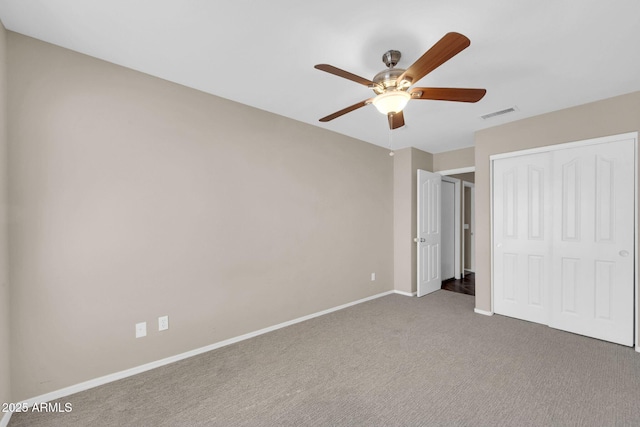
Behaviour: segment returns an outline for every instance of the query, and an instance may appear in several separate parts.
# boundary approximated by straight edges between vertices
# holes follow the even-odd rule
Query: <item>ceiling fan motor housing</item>
[[[405,90],[410,86],[410,82],[404,80],[399,83],[398,78],[407,70],[399,68],[395,68],[401,57],[401,52],[396,50],[389,50],[383,54],[382,59],[385,64],[389,68],[380,72],[374,76],[373,80],[374,84],[372,88],[377,95],[392,90]]]
[[[405,71],[404,69],[396,68],[392,68],[381,71],[377,74],[373,79],[374,84],[373,89],[377,94],[383,93],[389,90],[398,90],[403,88],[403,85],[398,84],[398,79]],[[406,89],[407,85],[404,89]]]

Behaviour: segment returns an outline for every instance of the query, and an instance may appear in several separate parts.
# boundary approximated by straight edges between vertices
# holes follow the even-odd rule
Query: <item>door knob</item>
[[[421,242],[426,242],[426,239],[424,238],[414,238],[414,240],[413,238],[414,242],[418,243]]]
[[[625,250],[621,250],[619,253],[619,255],[623,257],[627,257],[629,254],[629,252]]]

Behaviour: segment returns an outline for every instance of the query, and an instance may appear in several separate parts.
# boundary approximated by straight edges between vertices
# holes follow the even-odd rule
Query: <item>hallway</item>
[[[449,279],[442,282],[441,289],[464,294],[471,295],[475,295],[475,273],[467,273],[464,278],[460,279]]]

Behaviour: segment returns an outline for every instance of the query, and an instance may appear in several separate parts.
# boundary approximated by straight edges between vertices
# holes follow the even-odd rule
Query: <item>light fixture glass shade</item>
[[[380,113],[386,115],[390,113],[397,113],[402,111],[411,97],[411,95],[404,91],[389,91],[378,95],[374,98],[373,103]]]

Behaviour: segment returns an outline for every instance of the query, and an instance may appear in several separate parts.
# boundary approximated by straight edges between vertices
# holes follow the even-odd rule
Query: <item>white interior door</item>
[[[606,144],[606,149],[598,145],[554,151],[554,208],[553,258],[551,308],[550,326],[556,328],[625,345],[633,345],[634,295],[634,166],[635,150],[633,140],[624,140]]]
[[[550,181],[551,174],[550,153],[542,153],[496,160],[493,164],[494,184],[493,190],[494,204],[493,218],[494,246],[494,309],[496,313],[529,321],[548,324],[547,290],[550,277],[550,252],[551,222],[548,218],[551,212]]]
[[[441,262],[441,280],[453,279],[455,275],[455,257],[456,259],[455,246],[455,184],[443,179],[441,185]]]
[[[416,240],[417,248],[417,296],[419,297],[435,291],[441,289],[441,178],[439,174],[418,170],[417,175],[417,236]]]

